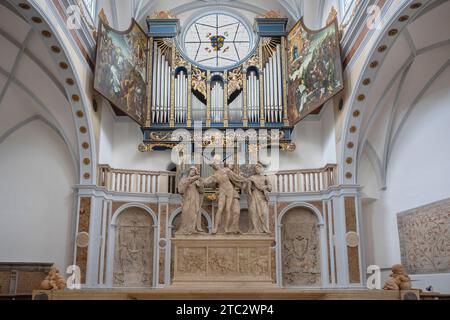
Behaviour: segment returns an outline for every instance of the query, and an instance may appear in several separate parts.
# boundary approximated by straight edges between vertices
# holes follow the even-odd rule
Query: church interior
[[[450,1],[444,0],[219,0],[1,0],[0,13],[0,300],[20,298],[37,300],[82,299],[207,299],[213,293],[221,298],[426,300],[450,298],[450,178],[450,150],[447,146],[450,128]]]

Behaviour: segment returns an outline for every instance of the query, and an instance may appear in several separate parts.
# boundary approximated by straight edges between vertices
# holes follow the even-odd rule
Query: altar
[[[273,285],[274,281],[272,270],[273,261],[272,257],[274,242],[274,238],[268,235],[219,235],[215,236],[207,235],[173,237],[172,241],[174,248],[174,270],[173,285],[200,283],[216,285],[220,282],[248,284]]]

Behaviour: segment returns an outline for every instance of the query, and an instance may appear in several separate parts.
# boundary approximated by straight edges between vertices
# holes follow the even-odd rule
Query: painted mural
[[[336,94],[343,89],[343,82],[342,65],[340,53],[339,36],[338,25],[336,20],[325,28],[315,31],[307,29],[301,19],[294,27],[288,35],[288,53],[289,69],[288,80],[289,84],[288,93],[288,107],[289,118],[292,124],[296,123],[311,113],[315,111]]]
[[[131,27],[126,32],[117,32],[101,22],[99,30],[94,88],[107,99],[118,108],[127,114],[140,124],[144,122],[146,106],[146,69],[147,59],[146,55],[147,43],[147,38],[145,34],[134,20]]]

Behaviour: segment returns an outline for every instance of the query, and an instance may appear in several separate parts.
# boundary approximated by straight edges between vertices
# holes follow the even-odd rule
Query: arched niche
[[[129,205],[118,209],[112,220],[111,231],[111,247],[113,251],[110,263],[112,263],[112,271],[110,277],[110,281],[113,287],[154,287],[156,267],[155,269],[156,257],[155,241],[157,234],[156,229],[156,218],[153,212],[148,208],[144,206],[137,206]]]
[[[323,246],[322,242],[324,241],[322,229],[323,225],[320,213],[314,211],[310,208],[305,206],[294,206],[289,208],[281,215],[279,221],[279,238],[281,262],[279,266],[281,273],[281,283],[283,287],[318,287],[322,286],[323,280],[322,275],[324,272],[322,264],[323,254],[321,249]]]

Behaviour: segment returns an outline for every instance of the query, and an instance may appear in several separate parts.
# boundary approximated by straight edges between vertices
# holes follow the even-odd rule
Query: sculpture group
[[[261,164],[255,165],[255,174],[248,178],[241,176],[235,172],[233,164],[228,164],[222,167],[216,163],[212,163],[213,174],[209,177],[205,179],[201,178],[197,167],[193,167],[189,168],[187,175],[179,181],[178,189],[183,198],[182,205],[181,225],[176,234],[183,235],[190,235],[194,234],[205,233],[201,224],[201,208],[203,203],[204,191],[205,187],[217,188],[217,209],[214,215],[212,234],[217,234],[222,228],[226,234],[240,234],[239,222],[240,216],[240,195],[239,190],[243,191],[247,196],[249,219],[249,234],[265,234],[269,233],[269,201],[268,194],[272,189],[271,183],[268,177],[263,174],[263,168]]]

